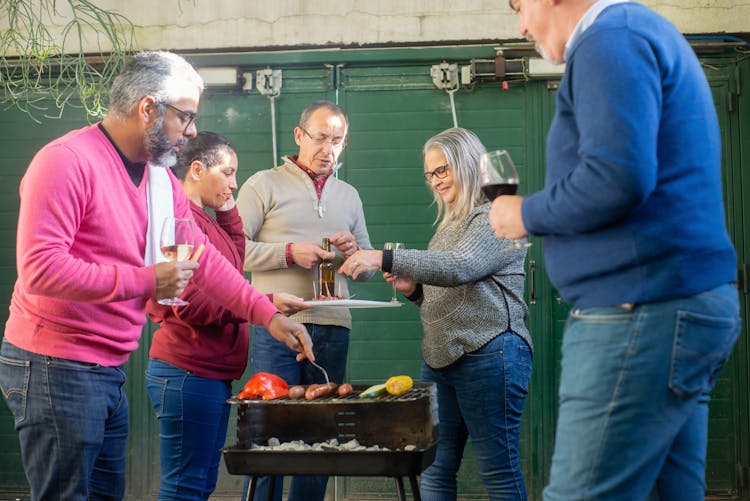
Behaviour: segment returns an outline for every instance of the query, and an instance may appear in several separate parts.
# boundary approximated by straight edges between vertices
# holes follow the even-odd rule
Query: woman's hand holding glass
[[[416,282],[414,282],[405,278],[394,275],[390,273],[384,272],[383,275],[384,279],[396,290],[400,292],[405,296],[411,296],[415,291],[417,286]]]

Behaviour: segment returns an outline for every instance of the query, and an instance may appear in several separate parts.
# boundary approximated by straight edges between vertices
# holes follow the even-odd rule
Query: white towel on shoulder
[[[148,227],[147,231],[144,264],[148,266],[158,263],[168,261],[161,252],[160,245],[160,233],[165,218],[174,216],[174,206],[172,186],[167,168],[153,165],[149,163],[147,167],[147,193]]]

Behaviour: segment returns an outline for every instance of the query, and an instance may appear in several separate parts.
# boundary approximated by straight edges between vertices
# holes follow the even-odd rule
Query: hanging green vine
[[[111,81],[117,73],[121,62],[134,49],[134,28],[131,22],[121,14],[100,8],[89,0],[66,0],[66,4],[72,13],[63,27],[56,26],[55,21],[62,16],[57,0],[0,0],[0,19],[7,18],[7,26],[0,25],[0,106],[7,108],[16,107],[38,122],[43,117],[60,117],[66,106],[82,107],[90,118],[102,117],[106,112],[106,98]],[[93,47],[91,53],[83,51],[86,46]]]

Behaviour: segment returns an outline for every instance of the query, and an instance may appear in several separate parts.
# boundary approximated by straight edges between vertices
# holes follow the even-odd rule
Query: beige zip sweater
[[[245,182],[238,193],[237,204],[247,241],[244,270],[251,273],[253,286],[262,293],[288,292],[309,300],[314,296],[313,279],[317,269],[309,270],[296,265],[286,266],[286,242],[321,242],[323,238],[339,231],[350,231],[355,237],[360,248],[372,249],[367,231],[362,203],[357,191],[353,186],[333,176],[329,177],[324,186],[319,201],[311,177],[285,156],[283,165],[256,173]],[[351,318],[348,308],[316,308],[300,312],[292,316],[297,322],[324,325],[335,325],[351,328]],[[336,273],[337,290],[348,296],[347,281],[343,275]],[[344,260],[340,253],[334,261],[337,270]],[[362,274],[357,281],[365,281],[371,276]]]

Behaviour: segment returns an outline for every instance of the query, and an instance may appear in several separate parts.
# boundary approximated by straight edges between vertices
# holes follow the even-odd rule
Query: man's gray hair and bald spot
[[[344,110],[338,105],[332,102],[323,100],[319,100],[313,102],[305,108],[301,114],[298,126],[303,129],[307,129],[308,123],[312,114],[319,109],[324,108],[328,110],[332,113],[343,118],[347,130],[348,132],[348,118]]]
[[[192,84],[201,93],[204,88],[203,81],[195,69],[182,57],[174,53],[163,51],[144,51],[138,53],[128,60],[114,80],[110,91],[109,110],[120,117],[124,117],[131,113],[136,105],[146,95],[154,96],[157,101],[169,103],[174,101],[180,97],[179,89],[183,89],[186,84]]]

